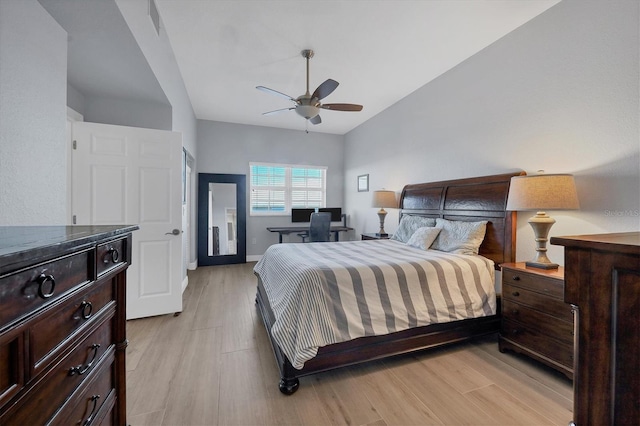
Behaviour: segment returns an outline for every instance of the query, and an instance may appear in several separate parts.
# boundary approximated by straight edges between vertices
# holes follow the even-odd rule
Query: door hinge
[[[73,149],[76,150],[77,148],[77,141],[75,140],[73,140]]]
[[[77,217],[78,216],[74,215],[72,217],[72,224],[74,224],[74,226],[77,222]]]

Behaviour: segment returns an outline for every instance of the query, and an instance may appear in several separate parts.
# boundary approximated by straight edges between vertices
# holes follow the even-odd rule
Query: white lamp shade
[[[384,190],[373,191],[372,207],[381,208],[397,208],[397,204],[396,195],[394,191]]]
[[[571,174],[547,174],[549,175],[517,176],[511,178],[506,210],[515,211],[567,210],[578,209],[579,203],[574,178]]]

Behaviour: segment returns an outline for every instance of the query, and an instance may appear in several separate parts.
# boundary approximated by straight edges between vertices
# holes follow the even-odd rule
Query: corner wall
[[[372,193],[357,193],[353,186],[358,175],[369,173],[371,191],[383,187],[400,192],[404,184],[486,175],[521,169],[530,174],[542,169],[549,173],[571,173],[575,174],[581,210],[549,213],[558,221],[551,230],[551,236],[640,230],[639,47],[639,3],[635,1],[564,0],[346,135],[345,200],[357,232],[371,232],[377,229],[375,209],[367,207]],[[533,214],[523,211],[518,215],[517,260],[529,260],[535,254],[533,233],[526,221]],[[395,209],[387,217],[385,228],[390,233],[397,228],[398,215]],[[559,263],[563,261],[562,247],[550,246],[550,259]]]

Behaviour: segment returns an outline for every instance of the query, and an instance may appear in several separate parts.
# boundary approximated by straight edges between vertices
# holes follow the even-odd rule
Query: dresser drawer
[[[559,341],[572,345],[573,341],[573,324],[570,322],[563,321],[541,312],[513,302],[509,300],[502,300],[502,310],[503,318],[509,320],[518,322],[523,326],[537,331]]]
[[[72,396],[70,400],[65,404],[50,422],[51,425],[90,425],[95,421],[99,424],[98,417],[104,416],[105,410],[102,409],[103,405],[113,401],[115,395],[114,366],[114,361],[113,352],[110,352],[106,358],[106,362],[100,364],[96,367],[101,371],[96,371],[96,374],[92,374]]]
[[[540,293],[534,292],[524,288],[515,286],[510,283],[503,282],[502,294],[503,300],[515,302],[526,305],[540,311],[556,317],[559,319],[572,323],[573,317],[570,305],[565,303],[561,300],[555,299]]]
[[[100,276],[125,263],[127,258],[127,239],[119,239],[102,244],[97,246],[97,255],[96,259],[97,265],[97,275]]]
[[[549,336],[515,322],[503,319],[501,337],[521,345],[523,349],[528,350],[533,347],[535,348],[535,353],[548,358],[566,367],[571,370],[573,369],[573,342],[567,343],[565,340],[561,341],[549,339]]]
[[[23,350],[24,346],[23,329],[17,329],[0,336],[0,407],[2,407],[5,403],[22,389],[25,383],[24,353]]]
[[[503,271],[503,286],[509,284],[514,286],[523,287],[535,292],[550,296],[560,300],[564,300],[564,286],[562,281],[557,280],[550,278],[535,275],[527,273],[523,273],[505,268]]]
[[[68,398],[81,383],[92,376],[102,362],[103,357],[112,358],[116,347],[111,344],[112,337],[113,317],[114,311],[107,315],[103,315],[97,329],[93,330],[84,340],[71,349],[71,353],[51,368],[38,382],[33,388],[30,395],[22,399],[9,415],[7,419],[1,419],[0,424],[17,424],[21,425],[45,423]]]
[[[111,280],[91,283],[82,292],[67,300],[58,310],[46,314],[32,323],[29,329],[30,360],[33,376],[37,375],[51,360],[57,356],[65,341],[71,336],[79,332],[85,325],[90,323],[108,304],[115,304],[112,284]]]
[[[0,330],[9,323],[14,321],[41,307],[58,299],[63,295],[73,289],[92,280],[94,250],[89,250],[41,264],[19,272],[0,278],[0,323]]]

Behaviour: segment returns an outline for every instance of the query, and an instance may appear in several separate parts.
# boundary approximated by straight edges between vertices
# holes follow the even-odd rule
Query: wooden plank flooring
[[[281,395],[277,386],[279,375],[270,344],[254,302],[256,281],[250,264],[204,267],[189,272],[189,285],[184,294],[184,311],[178,316],[169,315],[129,321],[127,325],[129,344],[127,351],[127,397],[128,423],[132,425],[344,425],[565,425],[572,419],[572,383],[558,373],[522,356],[499,353],[495,337],[346,368],[302,378],[299,391],[291,396]]]

